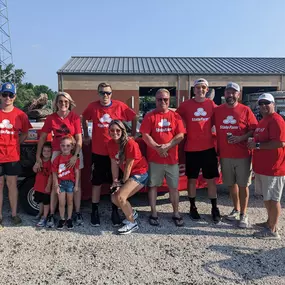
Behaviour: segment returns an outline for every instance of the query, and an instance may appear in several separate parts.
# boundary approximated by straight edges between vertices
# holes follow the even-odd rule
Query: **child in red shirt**
[[[43,146],[41,156],[42,162],[42,166],[39,171],[38,168],[33,167],[33,171],[37,173],[35,178],[34,191],[35,191],[34,196],[35,201],[39,204],[39,214],[37,215],[41,220],[35,225],[38,227],[46,227],[47,217],[49,213],[50,205],[50,193],[52,184],[51,165],[51,160],[52,150],[51,143],[47,142]]]
[[[61,154],[55,158],[52,164],[53,180],[53,186],[58,195],[59,199],[59,205],[60,219],[57,226],[57,229],[63,229],[65,222],[65,207],[67,203],[67,219],[66,223],[68,229],[73,229],[72,215],[73,207],[73,194],[78,191],[79,183],[79,160],[78,158],[74,168],[66,168],[66,165],[69,161],[72,156],[73,156],[72,151],[74,150],[76,143],[74,139],[71,135],[62,137],[60,145]]]

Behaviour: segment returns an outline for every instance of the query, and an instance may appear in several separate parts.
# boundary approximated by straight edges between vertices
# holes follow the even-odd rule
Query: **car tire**
[[[21,206],[26,213],[30,215],[37,215],[39,210],[39,206],[34,200],[34,190],[33,188],[35,180],[35,176],[34,176],[26,178],[20,185],[19,188],[19,201]]]

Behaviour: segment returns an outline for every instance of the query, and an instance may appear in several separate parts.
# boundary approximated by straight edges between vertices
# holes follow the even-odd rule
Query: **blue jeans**
[[[74,187],[75,183],[73,181],[69,180],[62,180],[59,185],[60,189],[61,194],[62,193],[64,192],[69,193],[73,193],[74,191]]]
[[[138,183],[145,186],[147,184],[148,180],[148,172],[147,172],[143,174],[137,174],[130,176],[130,179],[132,179]]]

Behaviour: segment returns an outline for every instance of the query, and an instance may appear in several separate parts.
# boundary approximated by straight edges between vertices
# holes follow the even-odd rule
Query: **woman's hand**
[[[78,158],[75,154],[74,156],[71,157],[68,163],[66,163],[66,167],[69,168],[73,168],[75,165]]]
[[[55,184],[54,187],[53,187],[57,194],[60,194],[60,188],[58,184]]]
[[[42,166],[42,159],[39,157],[37,157],[36,160],[36,162],[33,168],[34,173],[35,172],[39,172],[41,170]]]
[[[79,188],[78,186],[74,186],[74,192],[78,192]]]
[[[50,193],[51,192],[51,188],[49,184],[48,186],[45,187],[45,191],[46,193]]]

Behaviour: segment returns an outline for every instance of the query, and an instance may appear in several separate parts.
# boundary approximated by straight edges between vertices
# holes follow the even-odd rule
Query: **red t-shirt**
[[[59,151],[60,149],[60,141],[62,137],[69,134],[73,136],[77,134],[81,134],[82,132],[80,118],[76,113],[72,112],[69,113],[67,117],[63,119],[59,117],[59,116],[56,112],[46,117],[44,125],[42,129],[42,132],[48,133],[53,132],[53,136],[52,147],[53,151]]]
[[[130,138],[127,143],[125,147],[125,159],[123,163],[119,165],[119,166],[123,172],[124,171],[127,158],[128,159],[134,159],[134,162],[132,167],[130,176],[132,176],[138,174],[143,174],[147,172],[148,168],[148,164],[144,156],[142,156],[139,146],[135,140],[131,138]],[[118,144],[113,140],[109,140],[108,145],[108,149],[109,155],[111,159],[115,159],[118,164],[119,164],[119,157],[118,159],[119,151],[119,144]]]
[[[196,102],[195,99],[190,99],[180,104],[180,105],[176,112],[180,114],[186,126],[187,139],[185,145],[185,151],[200,151],[209,149],[214,147],[214,139],[212,133],[212,127],[213,125],[212,118],[215,106],[215,103],[211,100],[207,99],[203,102]]]
[[[177,134],[181,133],[185,133],[184,125],[180,115],[171,110],[166,113],[162,113],[155,110],[154,111],[147,113],[144,118],[140,127],[140,132],[150,135],[156,143],[161,144],[165,144],[170,142]],[[178,163],[178,145],[177,145],[168,151],[168,155],[166,158],[160,157],[157,151],[148,146],[147,149],[147,155],[148,161],[160,164],[169,164],[173,165]]]
[[[52,172],[51,169],[52,169],[52,165],[50,160],[46,161],[43,161],[42,167],[41,171],[36,174],[34,189],[35,191],[47,194],[49,194],[49,193],[45,191],[46,185],[47,187],[48,180]]]
[[[32,128],[30,123],[26,114],[18,108],[14,107],[12,111],[7,113],[3,112],[0,108],[0,163],[15,162],[20,160],[20,151],[19,134],[20,132],[27,133],[30,128]]]
[[[272,176],[285,176],[285,148],[284,148],[272,149],[262,149],[253,151],[253,169],[255,173],[263,175]],[[272,140],[274,141],[285,142],[285,123],[282,117],[278,113],[274,113],[266,117],[261,120],[258,124],[255,130],[254,134],[254,138],[256,142],[267,142]]]
[[[74,167],[75,168],[66,168],[66,164],[70,159],[72,156],[72,154],[66,156],[61,154],[55,158],[52,164],[52,172],[56,172],[58,174],[58,178],[59,182],[63,180],[70,180],[74,182],[75,184],[75,169],[79,169],[79,159],[77,159],[76,163]]]
[[[109,124],[112,120],[132,121],[135,118],[136,114],[134,111],[121,101],[112,100],[112,105],[104,107],[100,103],[100,101],[92,102],[88,106],[84,111],[82,115],[86,120],[93,120],[92,139],[92,152],[96,154],[103,155],[108,155],[107,143],[111,139],[108,132]]]
[[[228,143],[227,137],[227,133],[232,133],[233,136],[241,136],[255,129],[258,123],[253,113],[250,108],[242,104],[239,104],[233,108],[229,108],[227,104],[223,104],[214,109],[214,123],[216,128],[217,138],[218,153],[221,158],[246,158],[250,156],[251,152],[247,146],[247,140],[236,144],[232,144]]]

